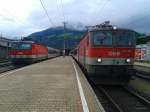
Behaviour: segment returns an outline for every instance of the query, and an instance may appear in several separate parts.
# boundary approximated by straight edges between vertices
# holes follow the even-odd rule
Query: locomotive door
[[[114,65],[118,64],[117,53],[117,48],[115,46],[113,49],[113,56],[114,62],[113,63]]]
[[[120,54],[119,49],[118,50],[117,46],[116,42],[117,44],[116,39],[118,37],[114,36],[113,37],[113,65],[117,65],[121,62],[120,61],[118,58]],[[116,35],[116,32],[113,32],[113,35]]]
[[[77,60],[80,61],[79,58],[80,58],[79,55],[79,48],[77,48],[77,52],[76,57],[77,55]]]
[[[112,51],[113,61],[113,65],[116,65],[117,63],[117,57],[116,59],[117,55],[117,47],[116,49],[117,45],[116,47],[116,41],[115,36],[113,36],[112,40],[113,38],[113,45],[112,49],[113,47]],[[113,35],[115,35],[116,32],[113,32]]]
[[[86,49],[84,45],[83,53],[84,51],[83,62],[84,67],[86,64]]]

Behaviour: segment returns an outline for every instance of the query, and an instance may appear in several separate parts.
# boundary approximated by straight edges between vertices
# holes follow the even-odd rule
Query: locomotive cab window
[[[107,32],[109,31],[105,32],[107,31],[101,31],[97,32],[94,32],[93,35],[93,44],[94,46],[105,45],[112,45],[113,42],[111,41],[113,41],[112,36],[112,32]]]
[[[93,32],[93,45],[96,46],[109,46],[113,45],[116,46],[124,46],[122,47],[127,46],[135,46],[135,33],[131,31],[121,30],[111,31],[107,31],[107,30],[105,31],[101,31]]]
[[[135,39],[134,32],[130,31],[118,31],[114,32],[113,36],[114,34],[114,42],[116,46],[135,46]]]

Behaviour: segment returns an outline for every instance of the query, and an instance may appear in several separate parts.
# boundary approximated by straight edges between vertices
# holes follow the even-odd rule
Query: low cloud
[[[92,25],[99,24],[103,22],[108,20],[117,25],[120,26],[133,29],[139,32],[143,33],[150,34],[150,13],[149,15],[150,9],[150,1],[148,0],[132,0],[134,1],[128,0],[81,0],[42,0],[48,13],[50,18],[54,25],[54,26],[58,26],[62,25],[63,20],[68,22],[68,27],[80,28],[81,26],[81,30],[85,25]],[[9,14],[3,14],[3,17],[0,16],[0,31],[4,33],[7,36],[11,38],[18,36],[20,37],[21,35],[26,36],[31,33],[45,29],[53,26],[48,20],[48,19],[39,1],[37,0],[33,0],[32,6],[28,0],[27,0],[28,4],[27,5],[30,9],[26,10],[22,8],[22,13],[18,12],[17,14],[13,14],[17,16],[12,16],[11,18]],[[14,7],[20,6],[25,4],[18,4]],[[8,10],[12,10],[11,9],[7,9],[7,5],[4,7]],[[23,18],[21,15],[19,18],[19,14],[23,15]],[[0,15],[1,13],[2,12],[0,8]]]

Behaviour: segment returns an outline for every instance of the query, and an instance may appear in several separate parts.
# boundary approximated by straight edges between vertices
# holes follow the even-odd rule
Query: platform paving
[[[22,69],[15,71],[2,74],[0,74],[0,112],[81,112],[83,111],[82,106],[82,104],[79,92],[74,68],[73,67],[72,62],[69,57],[63,58],[64,57],[61,57],[57,58],[46,61],[26,67]]]

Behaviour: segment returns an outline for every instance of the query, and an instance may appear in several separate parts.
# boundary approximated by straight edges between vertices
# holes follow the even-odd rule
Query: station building
[[[9,56],[9,52],[11,48],[12,42],[15,40],[4,38],[5,37],[0,37],[0,60],[7,59]]]
[[[136,50],[135,57],[137,61],[150,61],[150,42],[145,43],[147,44],[141,44],[136,46]]]

